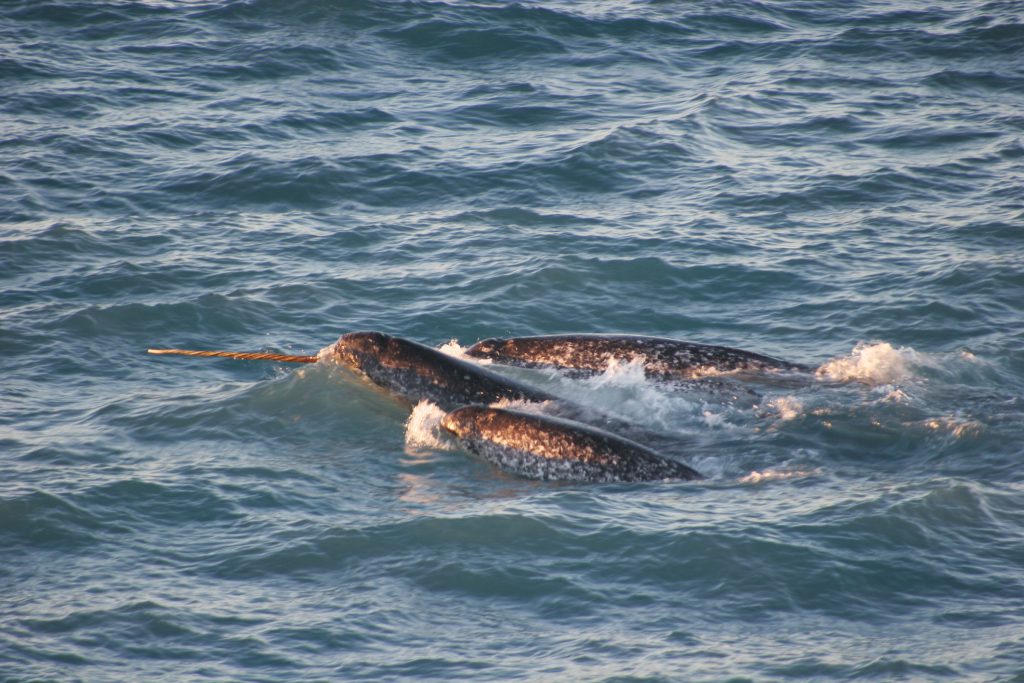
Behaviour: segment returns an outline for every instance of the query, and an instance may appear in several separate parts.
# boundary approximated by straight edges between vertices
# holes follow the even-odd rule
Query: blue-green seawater
[[[454,2],[367,0],[5,0],[0,6],[0,673],[2,681],[676,680],[1024,680],[1024,9],[1015,1]],[[499,336],[570,332],[630,332],[734,346],[822,367],[810,381],[780,377],[693,389],[653,384],[628,365],[584,381],[524,369],[508,373],[679,438],[676,456],[708,475],[707,481],[609,485],[555,484],[518,479],[432,437],[428,420],[337,367],[147,356],[149,346],[313,353],[349,330],[379,330],[435,345]]]

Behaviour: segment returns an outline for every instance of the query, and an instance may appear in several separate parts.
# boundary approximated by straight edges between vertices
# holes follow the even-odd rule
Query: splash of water
[[[457,339],[453,338],[444,344],[438,347],[438,350],[448,355],[458,359],[472,362],[481,365],[491,365],[493,360],[485,358],[479,358],[468,356],[465,352],[466,348],[459,343]]]
[[[848,381],[855,380],[877,385],[894,384],[912,377],[914,366],[922,363],[921,355],[909,347],[896,348],[887,342],[871,343],[858,343],[849,356],[837,358],[826,362],[816,371],[819,377],[840,381]]]
[[[805,469],[768,469],[761,471],[752,471],[747,475],[739,479],[739,483],[746,484],[757,484],[772,481],[781,481],[818,475],[822,472],[821,468]]]
[[[793,420],[804,413],[804,406],[801,401],[792,396],[781,396],[770,399],[765,405],[777,411],[780,420],[784,422]]]
[[[440,426],[440,422],[446,412],[432,402],[422,399],[413,409],[406,422],[405,439],[406,445],[412,447],[422,447],[440,450],[454,450],[455,446],[449,438],[445,436]]]
[[[331,344],[317,351],[317,357],[319,362],[328,361],[333,361],[337,358],[334,353],[334,344]]]

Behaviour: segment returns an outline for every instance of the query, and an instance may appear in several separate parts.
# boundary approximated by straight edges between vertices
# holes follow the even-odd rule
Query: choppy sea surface
[[[1017,1],[889,2],[447,2],[368,0],[9,0],[0,5],[0,673],[2,681],[363,680],[1024,680],[1024,10]],[[678,457],[707,475],[707,481],[601,485],[542,483],[507,475],[437,437],[433,406],[406,407],[339,367],[147,356],[146,348],[164,346],[314,354],[350,330],[379,330],[459,352],[482,337],[570,332],[632,332],[738,347],[818,367],[811,379],[726,377],[702,387],[653,383],[632,363],[583,380],[548,371],[500,371],[678,438]]]

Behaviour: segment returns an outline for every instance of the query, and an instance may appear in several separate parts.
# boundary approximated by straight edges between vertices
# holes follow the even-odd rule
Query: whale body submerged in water
[[[708,370],[727,372],[740,370],[763,371],[810,372],[810,367],[735,348],[700,344],[667,338],[620,334],[566,334],[505,338],[492,338],[481,340],[467,349],[466,355],[506,365],[525,367],[549,367],[567,370],[578,375],[600,374],[608,368],[609,361],[630,362],[636,360],[642,361],[646,375],[661,379],[691,379],[699,377]]]
[[[454,435],[467,450],[507,471],[534,479],[597,482],[631,482],[670,479],[690,480],[703,478],[698,472],[681,463],[669,459],[642,445],[599,429],[567,420],[513,410],[482,406],[465,406],[447,413],[441,420],[442,428]]]
[[[338,362],[362,376],[373,384],[413,404],[426,399],[447,412],[461,406],[473,404],[489,404],[504,400],[542,403],[547,402],[557,403],[562,400],[554,395],[504,376],[473,363],[456,358],[429,346],[380,332],[354,332],[343,334],[329,350]]]
[[[652,432],[628,422],[580,405],[500,374],[469,361],[459,359],[426,345],[379,332],[355,332],[342,335],[331,348],[331,353],[339,363],[355,371],[375,385],[413,404],[426,399],[447,412],[459,407],[470,405],[487,405],[502,402],[544,403],[544,411],[553,415],[597,426],[612,432],[648,442],[667,444],[672,441],[668,435]]]
[[[619,419],[600,413],[425,345],[379,332],[355,332],[342,335],[326,354],[376,386],[414,405],[426,399],[446,411],[441,425],[468,450],[511,472],[535,478],[581,481],[639,481],[657,479],[701,479],[697,472],[621,435],[666,443],[667,435],[651,433]],[[223,351],[198,351],[178,349],[150,349],[150,353],[315,363],[322,357]],[[522,402],[541,405],[545,415],[497,408],[489,405],[502,402]]]

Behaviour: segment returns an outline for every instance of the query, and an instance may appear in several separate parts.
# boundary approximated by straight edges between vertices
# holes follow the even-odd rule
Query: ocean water
[[[365,0],[5,0],[0,15],[0,681],[367,680],[1024,680],[1024,10],[1017,1],[463,2]],[[149,346],[314,354],[350,330],[379,330],[459,352],[481,337],[572,332],[631,332],[733,346],[819,367],[813,378],[732,378],[694,388],[651,383],[630,363],[582,381],[550,371],[501,370],[678,439],[676,456],[709,476],[706,481],[603,485],[542,483],[508,476],[437,437],[434,406],[406,407],[329,362],[305,365],[147,356]]]

